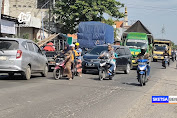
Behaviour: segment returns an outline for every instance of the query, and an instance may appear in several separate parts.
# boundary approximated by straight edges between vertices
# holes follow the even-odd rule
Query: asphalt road
[[[54,80],[50,72],[47,78],[41,77],[38,75],[34,75],[31,80],[23,80],[17,75],[12,79],[8,78],[5,74],[0,76],[0,118],[68,118],[109,118],[138,117],[137,114],[131,114],[137,111],[132,111],[133,108],[139,108],[134,105],[138,105],[145,104],[139,102],[144,96],[148,97],[146,103],[151,107],[151,97],[153,94],[153,90],[152,90],[163,77],[165,74],[172,75],[177,71],[174,67],[175,63],[173,63],[168,69],[163,69],[160,62],[152,62],[151,67],[151,79],[144,88],[140,86],[136,78],[136,70],[132,70],[128,75],[121,72],[116,75],[113,80],[108,80],[98,81],[98,75],[94,74],[84,74],[82,78],[77,77],[73,80],[69,81],[65,79],[58,80]],[[172,76],[172,78],[177,77],[177,73],[176,76]],[[159,92],[155,94],[160,94]]]

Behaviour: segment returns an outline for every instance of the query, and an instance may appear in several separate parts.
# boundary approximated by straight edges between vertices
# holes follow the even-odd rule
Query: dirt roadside
[[[166,69],[163,69],[159,70],[158,78],[160,78],[152,88],[141,97],[140,98],[136,104],[131,108],[129,110],[125,118],[177,118],[177,104],[152,104],[152,96],[173,96],[177,96],[177,70],[175,67],[175,63],[172,64],[174,65],[172,65]],[[154,78],[153,76],[150,81],[153,81],[153,77]]]

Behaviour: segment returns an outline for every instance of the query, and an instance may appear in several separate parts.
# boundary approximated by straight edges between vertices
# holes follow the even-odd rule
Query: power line
[[[128,7],[140,9],[154,10],[164,10],[173,11],[177,11],[177,9],[175,8],[164,8],[156,6],[146,6],[144,5],[138,6],[134,4],[126,4],[131,6],[128,6]]]
[[[177,12],[177,10],[173,9],[164,9],[152,8],[148,7],[150,8],[143,7],[139,7],[129,6],[128,8],[143,9],[144,10],[150,10],[163,11],[161,10],[166,11],[168,11]]]

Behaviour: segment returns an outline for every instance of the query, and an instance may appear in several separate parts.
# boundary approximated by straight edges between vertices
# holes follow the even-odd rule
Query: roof
[[[139,20],[135,23],[124,32],[139,32],[148,34],[152,34],[151,33]]]
[[[115,21],[116,28],[120,28],[123,27],[123,21]]]
[[[171,40],[165,39],[154,39],[154,42],[173,42]]]
[[[18,23],[18,19],[14,17],[8,15],[2,14],[1,15],[1,19],[5,20],[12,21],[16,23]]]

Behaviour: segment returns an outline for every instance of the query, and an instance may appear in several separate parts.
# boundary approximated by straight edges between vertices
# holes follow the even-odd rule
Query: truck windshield
[[[89,54],[98,55],[103,51],[108,50],[108,47],[106,46],[96,46],[96,47],[92,49],[89,53]]]
[[[146,40],[138,40],[132,39],[128,39],[126,43],[126,46],[131,47],[138,48],[142,48],[140,47],[144,45],[148,43],[147,42]]]
[[[19,47],[19,45],[17,41],[13,40],[0,40],[0,50],[17,50]]]
[[[154,50],[157,51],[164,51],[166,47],[167,46],[163,46],[155,45]]]

